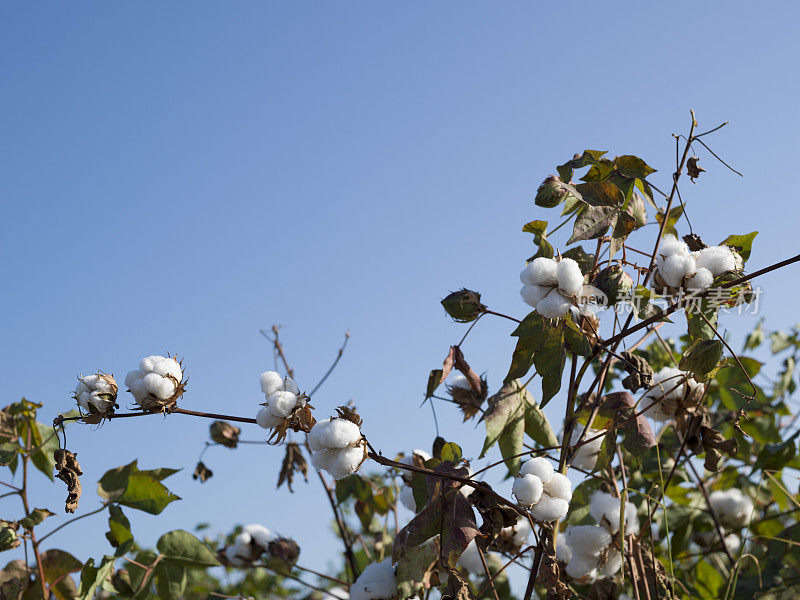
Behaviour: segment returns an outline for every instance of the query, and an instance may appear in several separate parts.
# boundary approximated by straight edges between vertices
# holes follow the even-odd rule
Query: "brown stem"
[[[31,441],[31,429],[32,423],[29,421],[27,429],[26,451],[23,455],[23,470],[22,485],[19,492],[23,505],[26,517],[30,514],[30,510],[27,495],[28,463],[30,455]],[[42,598],[48,598],[48,593],[44,573],[43,565],[39,549],[39,543],[36,538],[33,527],[28,530],[37,567],[42,594]]]
[[[490,572],[483,552],[476,542],[476,548],[478,551],[481,562],[490,586],[492,590],[495,600],[500,600],[499,596],[494,583],[494,578]]]
[[[336,505],[335,499],[332,492],[328,486],[321,472],[317,471],[318,476],[321,483],[326,492],[327,497],[334,515],[345,550],[345,556],[351,570],[353,581],[358,577],[359,573],[356,560],[352,550],[352,545],[350,541],[346,526]]]

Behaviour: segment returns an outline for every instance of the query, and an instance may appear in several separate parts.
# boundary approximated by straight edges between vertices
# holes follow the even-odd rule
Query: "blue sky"
[[[552,218],[533,206],[533,192],[554,167],[587,147],[640,155],[658,170],[652,181],[665,188],[674,164],[673,132],[684,132],[693,107],[703,128],[733,122],[708,141],[746,176],[740,179],[702,152],[703,178],[682,188],[696,230],[709,242],[759,229],[751,269],[797,253],[797,212],[790,182],[798,160],[797,77],[788,63],[798,55],[797,7],[790,3],[669,3],[365,3],[152,2],[148,3],[7,3],[0,7],[0,71],[3,75],[0,159],[2,190],[2,402],[26,397],[44,404],[43,421],[69,409],[76,374],[104,368],[122,378],[145,355],[170,351],[184,356],[191,379],[186,408],[253,416],[260,401],[258,374],[272,365],[272,352],[257,330],[278,323],[301,386],[309,390],[328,367],[347,329],[353,337],[341,365],[314,400],[322,414],[351,399],[358,405],[371,441],[387,453],[429,445],[435,432],[428,408],[418,409],[426,380],[462,329],[445,318],[438,301],[447,291],[464,285],[482,291],[486,304],[505,313],[526,314],[518,295],[518,273],[533,246],[520,227],[533,218]],[[205,457],[216,476],[202,487],[190,478],[209,423],[176,415],[69,428],[69,439],[85,470],[82,512],[97,506],[92,483],[107,469],[137,458],[143,467],[185,467],[168,482],[182,499],[158,517],[128,513],[143,544],[153,544],[161,532],[209,520],[221,532],[240,522],[259,522],[299,539],[307,566],[324,566],[336,545],[318,534],[330,521],[315,479],[292,495],[274,489],[281,451],[259,447],[210,450]],[[513,343],[507,323],[485,320],[464,347],[467,358],[496,388],[505,373]],[[762,305],[773,328],[795,324],[795,273],[764,276]],[[84,558],[108,551],[105,519],[94,517],[50,539]],[[450,408],[439,409],[443,435],[463,440],[467,456],[477,456],[483,439]],[[65,490],[59,485],[35,485],[36,504],[61,509]],[[752,318],[723,322],[735,334]],[[263,432],[253,425],[241,437],[259,440]],[[6,499],[3,516],[18,509]]]

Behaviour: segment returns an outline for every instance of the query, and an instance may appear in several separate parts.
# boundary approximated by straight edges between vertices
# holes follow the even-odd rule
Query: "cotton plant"
[[[711,287],[716,277],[729,272],[741,271],[743,264],[742,258],[734,249],[727,246],[710,246],[697,251],[691,251],[686,243],[672,235],[665,235],[662,240],[656,257],[655,268],[652,280],[654,288],[672,293],[682,288],[689,292],[703,292]]]
[[[523,285],[520,292],[524,302],[533,307],[545,318],[556,319],[565,315],[571,306],[580,296],[584,283],[584,276],[577,262],[570,258],[563,258],[559,260],[543,257],[537,257],[527,265],[520,275],[520,279]]]
[[[341,417],[332,417],[315,423],[308,435],[308,442],[311,453],[312,463],[316,469],[328,472],[335,480],[339,480],[357,471],[366,459],[367,455],[367,447],[358,424]]]
[[[167,412],[177,405],[177,401],[185,391],[187,382],[184,376],[182,364],[173,357],[156,355],[152,355],[141,359],[138,369],[129,372],[125,378],[125,384],[132,395],[137,405],[145,412]]]
[[[102,372],[79,377],[73,396],[83,413],[90,417],[102,418],[111,415],[118,406],[116,402],[117,398],[118,386],[113,376]]]
[[[299,388],[295,381],[290,376],[282,377],[275,371],[268,371],[261,374],[260,379],[261,389],[266,399],[256,416],[257,425],[265,429],[272,429],[282,425],[295,409],[305,405],[305,396],[301,395]]]
[[[522,464],[519,473],[519,477],[515,478],[512,487],[512,492],[519,504],[529,509],[534,520],[541,522],[550,522],[562,519],[566,516],[572,495],[572,484],[568,477],[561,473],[555,472],[551,464],[544,457],[535,457]]]
[[[398,592],[394,566],[389,557],[381,561],[370,563],[350,587],[349,594],[349,600],[395,600]]]
[[[271,531],[262,525],[258,524],[249,524],[244,527],[240,533],[235,536],[233,543],[225,547],[222,553],[228,563],[232,566],[242,568],[250,566],[266,553],[268,552],[270,543],[277,538]]]
[[[654,382],[650,389],[644,394],[639,404],[644,409],[647,416],[658,422],[663,422],[674,418],[686,409],[691,409],[698,403],[703,391],[703,385],[695,380],[690,374],[673,367],[664,367],[653,375]]]

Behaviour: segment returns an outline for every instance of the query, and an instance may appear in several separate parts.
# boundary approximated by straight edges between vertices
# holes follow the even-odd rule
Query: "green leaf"
[[[699,598],[706,600],[718,600],[722,597],[722,593],[726,584],[726,580],[720,572],[709,562],[702,560],[697,563],[694,571],[695,587]]]
[[[671,234],[677,237],[677,232],[675,225],[682,215],[683,213],[683,208],[681,205],[670,210],[668,219],[664,228],[664,235]],[[659,210],[656,215],[656,219],[660,224],[664,219],[664,215],[663,211]]]
[[[626,177],[644,179],[650,174],[656,172],[656,170],[647,165],[645,161],[638,157],[631,155],[617,156],[613,161],[620,173]]]
[[[686,310],[686,316],[688,328],[688,333],[692,341],[701,340],[710,340],[714,339],[716,335],[712,324],[715,328],[718,318],[718,307],[709,302],[708,299],[703,299],[699,302],[692,305],[691,310]]]
[[[683,354],[679,362],[679,369],[691,372],[696,380],[700,382],[704,382],[715,373],[723,354],[723,345],[721,341],[717,340],[697,340],[689,346]]]
[[[216,566],[220,564],[215,555],[208,547],[190,533],[183,530],[176,530],[165,534],[157,541],[157,548],[167,561],[179,565],[192,568],[202,568]]]
[[[129,550],[132,544],[133,538],[130,523],[119,506],[113,504],[108,505],[109,515],[109,531],[105,534],[109,542],[117,551],[115,555],[120,556]]]
[[[67,575],[74,572],[82,571],[83,563],[68,552],[58,549],[49,549],[41,554],[41,558],[44,572],[44,579],[49,583],[53,583],[61,580]]]
[[[525,411],[524,398],[518,381],[512,381],[502,387],[500,391],[488,400],[488,407],[484,416],[486,431],[486,437],[481,455],[481,459],[494,444],[498,443],[503,457],[511,475],[516,476],[522,459],[517,455],[523,452],[523,440],[525,424]]]
[[[582,198],[584,202],[593,207],[614,207],[618,208],[622,207],[625,199],[621,190],[615,184],[608,182],[589,182],[576,185],[575,188]]]
[[[90,558],[85,564],[81,572],[80,584],[78,588],[77,596],[77,600],[91,600],[94,596],[99,586],[103,584],[110,575],[113,569],[115,557],[104,556],[100,564],[96,568],[94,565],[94,559]]]
[[[541,407],[543,408],[560,390],[563,371],[566,359],[566,351],[564,346],[562,329],[554,326],[549,332],[545,342],[534,355],[534,363],[537,373],[542,376],[542,394]]]
[[[563,165],[557,167],[557,170],[561,179],[565,182],[570,182],[575,168],[576,169],[596,164],[605,153],[606,155],[606,151],[589,150],[585,150],[582,155],[575,157]]]
[[[155,567],[156,588],[159,596],[163,600],[172,600],[183,596],[187,581],[187,576],[186,571],[182,566],[163,561]]]
[[[588,357],[592,351],[588,338],[584,332],[575,322],[570,319],[562,319],[562,325],[564,337],[564,341],[569,352],[579,356]]]
[[[552,326],[549,321],[544,319],[538,312],[532,311],[523,320],[510,336],[519,338],[512,356],[512,362],[504,382],[506,383],[524,376],[530,369],[533,364],[534,354],[543,344]]]
[[[527,388],[523,392],[525,399],[525,433],[538,444],[543,447],[554,447],[559,445],[559,441],[552,428],[545,414],[534,400]]]
[[[442,381],[443,371],[442,369],[435,369],[430,372],[426,389],[426,394],[425,398],[427,399],[433,396],[434,393]]]
[[[441,461],[449,461],[455,463],[453,464],[460,462],[462,458],[462,450],[459,445],[451,442],[446,442],[441,448],[438,456]]]
[[[37,525],[41,524],[45,518],[57,514],[47,509],[38,508],[34,508],[34,510],[24,518],[19,521],[21,526],[26,529],[31,529]]]
[[[613,226],[616,222],[617,217],[620,211],[619,207],[609,206],[587,206],[577,217],[573,226],[573,232],[566,245],[579,241],[601,238],[609,228]]]
[[[539,249],[536,254],[528,259],[531,260],[540,257],[552,258],[554,255],[554,250],[552,245],[546,240],[546,233],[548,222],[541,220],[528,222],[522,229],[523,232],[534,234],[534,242]]]
[[[610,257],[613,257],[622,247],[622,245],[630,234],[636,227],[636,218],[626,211],[620,211],[617,217],[612,234],[612,238],[610,248]]]
[[[734,248],[746,263],[751,253],[753,242],[759,231],[755,231],[748,234],[738,235],[731,235],[719,244]]]
[[[181,499],[176,495],[171,493],[160,481],[175,473],[175,469],[160,469],[149,471],[139,471],[136,460],[129,464],[106,472],[98,483],[98,494],[105,499],[132,508],[153,514],[159,514],[167,505],[176,500]]]

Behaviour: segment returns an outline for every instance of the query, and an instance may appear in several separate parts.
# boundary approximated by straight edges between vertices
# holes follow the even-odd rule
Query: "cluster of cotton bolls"
[[[118,388],[113,376],[100,372],[99,373],[80,377],[73,396],[79,406],[84,412],[105,415],[111,413],[116,406],[116,400]]]
[[[398,592],[394,569],[390,557],[381,561],[369,564],[350,587],[349,600],[392,600],[397,597]]]
[[[268,371],[261,374],[260,379],[261,389],[265,396],[266,400],[256,417],[257,424],[265,430],[279,426],[294,410],[298,406],[302,406],[305,402],[304,397],[300,395],[299,387],[291,377],[282,378],[276,371]]]
[[[594,469],[598,455],[602,447],[604,439],[603,437],[598,437],[603,431],[589,428],[584,437],[582,442],[587,442],[578,447],[572,462],[572,466],[585,471],[591,471]],[[572,432],[570,441],[571,445],[575,445],[580,441],[583,430],[583,427],[576,427]]]
[[[520,504],[529,508],[531,515],[536,521],[549,522],[564,518],[567,514],[572,494],[572,485],[570,481],[565,475],[555,472],[551,464],[544,457],[535,457],[524,463],[520,469],[520,476],[515,479],[512,488],[512,492]]]
[[[265,527],[258,524],[252,524],[244,527],[242,531],[234,539],[233,543],[225,548],[224,555],[230,565],[241,568],[249,566],[267,552],[270,544],[276,537]]]
[[[554,319],[564,316],[574,300],[580,296],[584,281],[584,277],[577,262],[569,258],[562,258],[558,260],[542,257],[538,257],[529,263],[523,270],[520,275],[523,286],[520,293],[525,302],[536,309],[543,317]]]
[[[656,421],[665,421],[674,417],[683,408],[691,407],[699,398],[694,399],[696,395],[702,392],[702,385],[685,372],[673,367],[664,367],[654,374],[653,385],[641,399],[640,404],[646,410],[645,414]]]
[[[333,417],[316,423],[309,432],[308,439],[309,446],[312,452],[312,464],[319,470],[326,470],[335,480],[339,480],[357,471],[366,458],[366,445],[358,425],[344,418]]]
[[[741,270],[743,266],[742,258],[736,251],[727,246],[714,246],[705,248],[699,251],[691,252],[685,242],[679,240],[673,235],[667,235],[662,239],[656,259],[653,284],[656,289],[674,290],[682,287],[691,292],[702,292],[712,286],[715,277],[727,272]]]
[[[176,400],[183,393],[185,386],[181,364],[175,358],[153,355],[141,359],[138,370],[131,371],[126,375],[125,383],[138,405],[145,411],[154,411],[163,410],[175,404]]]
[[[556,558],[564,564],[567,576],[580,583],[590,583],[599,578],[612,577],[622,566],[622,555],[612,543],[620,528],[620,499],[603,492],[596,492],[592,497],[590,504],[590,513],[599,525],[583,525],[571,526],[557,539]],[[639,523],[636,508],[631,502],[626,502],[624,516],[625,536],[636,534],[639,530]]]

